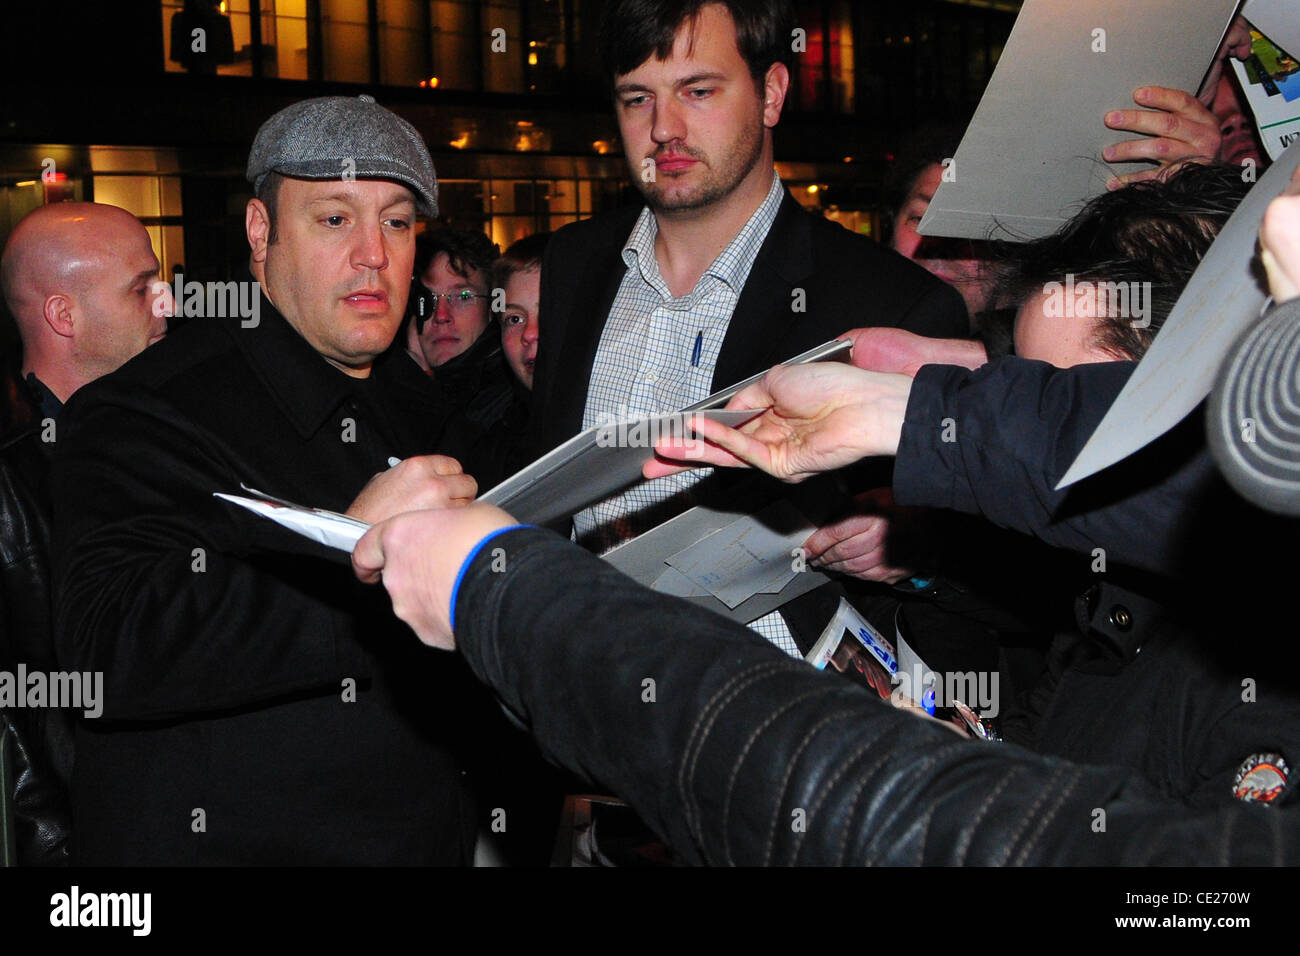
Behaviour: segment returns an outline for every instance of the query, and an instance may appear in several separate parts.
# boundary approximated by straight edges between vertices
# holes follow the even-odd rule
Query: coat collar
[[[799,288],[812,277],[814,270],[811,217],[786,190],[776,217],[760,249],[736,306],[715,367],[713,391],[724,388],[790,356],[772,355],[770,350],[784,340],[789,326],[805,314],[794,310],[794,291]]]
[[[257,326],[247,329],[237,322],[226,323],[225,327],[255,375],[262,383],[277,405],[304,439],[312,437],[351,395],[358,381],[328,363],[278,311],[263,294],[261,302],[260,320]]]

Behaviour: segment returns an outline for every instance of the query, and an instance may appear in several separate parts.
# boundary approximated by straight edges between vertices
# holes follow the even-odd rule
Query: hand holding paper
[[[643,472],[649,479],[703,464],[756,467],[782,480],[797,483],[815,474],[849,465],[865,457],[896,454],[912,382],[906,375],[870,372],[833,363],[797,367],[779,366],[731,399],[729,408],[766,409],[764,413],[738,430],[710,421],[700,421],[696,431],[707,443],[688,450],[681,441],[665,440],[654,446],[657,454],[679,465],[656,459],[646,463]]]
[[[853,341],[851,362],[855,367],[870,371],[899,374],[913,377],[922,366],[933,364],[952,365],[975,369],[987,363],[988,359],[984,346],[981,342],[958,339],[934,339],[900,329],[882,327],[872,327],[848,331],[843,337]]]
[[[456,459],[439,455],[426,455],[407,459],[376,475],[368,482],[346,512],[348,516],[368,524],[374,524],[401,512],[440,508],[462,507],[470,503],[477,492],[477,484],[472,477],[464,474]]]
[[[835,523],[822,527],[804,542],[803,548],[811,566],[856,577],[862,580],[893,584],[910,576],[915,572],[889,564],[890,549],[889,542],[891,531],[897,531],[893,518],[901,510],[894,508],[890,489],[882,488],[856,496],[858,510]]]
[[[1115,189],[1131,183],[1154,179],[1164,174],[1172,167],[1187,161],[1209,162],[1217,157],[1222,140],[1219,121],[1197,98],[1184,91],[1148,85],[1135,90],[1134,101],[1147,109],[1135,110],[1114,110],[1106,114],[1105,123],[1109,128],[1148,134],[1141,138],[1110,145],[1103,150],[1103,158],[1108,162],[1130,162],[1147,159],[1160,164],[1153,168],[1112,178],[1107,183],[1108,188]]]

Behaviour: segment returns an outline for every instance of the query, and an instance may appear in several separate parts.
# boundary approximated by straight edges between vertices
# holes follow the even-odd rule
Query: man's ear
[[[789,87],[790,75],[786,65],[778,62],[770,67],[765,77],[763,90],[764,110],[764,127],[771,129],[778,124]]]
[[[248,201],[246,209],[246,235],[251,249],[251,260],[255,262],[262,262],[266,260],[268,240],[270,229],[270,219],[268,211],[264,203],[255,197]]]
[[[56,293],[47,297],[43,305],[42,315],[46,323],[57,335],[70,339],[74,334],[75,325],[73,312],[75,307],[70,297],[63,293]]]

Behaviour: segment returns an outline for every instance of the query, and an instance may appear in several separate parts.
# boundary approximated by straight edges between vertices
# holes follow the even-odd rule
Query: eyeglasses
[[[429,292],[428,297],[431,309],[435,311],[440,298],[445,301],[450,309],[465,309],[471,307],[476,300],[489,298],[486,295],[467,290],[460,291],[440,294],[440,293]]]
[[[422,333],[425,322],[436,313],[439,299],[444,299],[450,311],[461,313],[471,308],[476,300],[488,298],[487,295],[465,290],[447,293],[434,293],[417,280],[413,281],[411,300],[409,307],[415,317],[417,334]]]

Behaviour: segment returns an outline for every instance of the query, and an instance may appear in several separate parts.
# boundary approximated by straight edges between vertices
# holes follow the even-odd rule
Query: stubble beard
[[[734,192],[758,163],[763,153],[763,128],[761,124],[748,129],[748,135],[737,143],[735,149],[730,151],[731,163],[724,156],[722,168],[716,168],[706,155],[699,151],[680,147],[673,152],[698,160],[710,173],[697,188],[674,196],[666,195],[661,182],[642,182],[638,171],[634,171],[638,187],[651,210],[656,213],[682,213],[697,212],[716,204]]]

